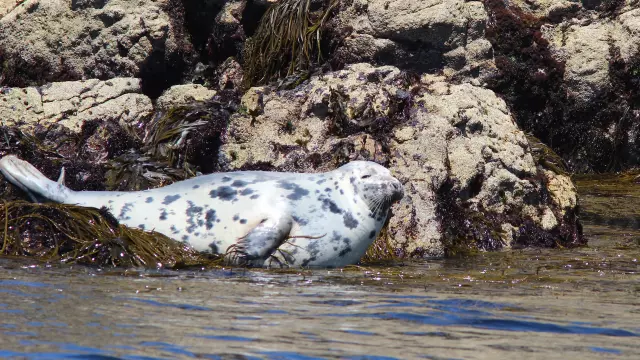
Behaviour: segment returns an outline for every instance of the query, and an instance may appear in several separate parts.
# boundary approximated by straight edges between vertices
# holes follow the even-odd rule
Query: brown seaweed
[[[3,216],[1,233],[2,239],[2,246],[0,253],[5,256],[29,256],[48,261],[60,261],[64,263],[75,263],[84,265],[158,268],[172,268],[190,266],[214,266],[218,260],[199,253],[186,245],[171,239],[159,233],[139,230],[121,225],[104,209],[89,208],[64,204],[39,204],[22,201],[5,201],[0,204],[0,212]]]

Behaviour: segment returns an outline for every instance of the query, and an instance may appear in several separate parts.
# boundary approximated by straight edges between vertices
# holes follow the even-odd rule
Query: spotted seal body
[[[402,185],[387,169],[373,162],[355,161],[329,172],[316,174],[249,171],[209,174],[178,182],[161,188],[131,192],[97,191],[73,191],[62,184],[48,179],[30,164],[13,156],[5,156],[0,161],[0,171],[8,180],[29,193],[38,195],[51,201],[99,208],[104,206],[112,212],[121,224],[146,230],[153,230],[190,245],[198,251],[226,254],[230,263],[257,266],[282,265],[320,267],[338,267],[356,263],[362,257],[385,223],[389,207],[403,196]]]

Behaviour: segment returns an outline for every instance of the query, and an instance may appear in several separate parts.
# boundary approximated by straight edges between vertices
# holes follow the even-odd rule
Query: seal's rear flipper
[[[231,246],[227,251],[225,258],[227,262],[237,265],[252,265],[261,266],[264,261],[287,239],[293,226],[293,219],[289,216],[284,215],[278,218],[268,218],[264,219],[246,235],[238,240],[236,244]]]
[[[63,185],[49,179],[37,169],[29,163],[20,159],[13,155],[8,155],[0,158],[0,171],[8,181],[28,193],[33,200],[37,201],[36,195],[41,196],[51,201],[58,202],[63,202],[68,196],[71,191]]]

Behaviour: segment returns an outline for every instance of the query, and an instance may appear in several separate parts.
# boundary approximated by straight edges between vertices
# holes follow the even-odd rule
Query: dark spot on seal
[[[249,198],[251,199],[255,199],[259,198],[260,195],[256,194],[253,195]]]
[[[352,250],[350,246],[348,246],[339,252],[339,257],[343,257],[347,254],[351,252]]]
[[[325,181],[326,183],[326,179],[322,179],[320,181],[319,179],[316,183],[316,184],[320,185],[324,183]]]
[[[201,217],[203,211],[203,207],[197,206],[192,202],[188,200],[188,206],[185,212],[187,219],[187,224],[189,225],[186,229],[187,233],[191,233],[195,231],[196,227],[204,225],[204,221]]]
[[[110,204],[114,202],[113,200],[109,200],[108,203]]]
[[[356,228],[359,224],[358,220],[354,218],[350,212],[345,212],[343,215],[344,224],[347,228],[352,229]]]
[[[198,206],[196,206],[193,202],[189,201],[188,201],[189,206],[188,207],[186,210],[186,215],[190,217],[195,216],[202,213],[203,209],[202,207]]]
[[[211,209],[206,212],[205,217],[205,225],[207,230],[208,230],[212,229],[214,225],[214,221],[220,222],[220,219],[216,219],[216,211],[212,209]]]
[[[229,184],[231,185],[229,186],[236,187],[243,187],[247,185],[248,183],[246,181],[240,180],[236,180],[232,182],[234,183]]]
[[[145,201],[146,203],[150,203],[154,201],[154,198],[152,197],[147,197]]]
[[[333,213],[339,214],[342,213],[342,210],[338,207],[336,203],[329,199],[325,198],[321,200],[323,203],[322,209],[326,211],[327,209]]]
[[[133,203],[125,203],[122,208],[118,216],[118,220],[129,220],[132,218],[130,217],[125,215],[130,211],[131,211],[134,205]]]
[[[306,189],[305,189],[294,183],[289,182],[285,181],[279,181],[278,186],[279,187],[287,190],[291,190],[291,193],[286,197],[289,199],[294,200],[298,200],[302,198],[303,196],[307,196],[310,192]]]
[[[171,230],[173,234],[178,234],[180,231],[174,226],[176,225],[172,225],[170,226],[170,230]]]
[[[341,188],[340,190],[340,194],[343,195],[344,195],[344,192]]]
[[[234,221],[235,221],[239,220],[240,216],[239,218],[239,214],[235,214],[232,219]]]
[[[221,186],[216,189],[212,190],[211,190],[209,194],[211,198],[218,198],[223,201],[230,201],[236,199],[237,192],[238,191],[229,186]]]
[[[138,227],[139,228],[142,230],[145,230],[145,225],[143,224],[139,224]]]
[[[314,260],[315,260],[317,256],[320,252],[319,241],[317,240],[313,240],[315,241],[311,241],[307,246],[307,250]]]
[[[180,199],[181,196],[177,194],[175,195],[167,195],[164,199],[162,203],[163,204],[168,205],[177,200]]]
[[[335,245],[333,248],[334,251],[337,251],[338,249],[337,245],[336,247]]]
[[[196,189],[197,189],[201,186],[198,185],[195,185],[191,188]]]
[[[355,184],[356,178],[354,177],[350,177],[350,182],[351,184]]]
[[[245,196],[249,195],[255,192],[253,191],[255,190],[248,188],[247,188],[240,191],[240,195]]]
[[[292,219],[297,223],[303,226],[308,224],[308,220],[303,218],[301,218],[297,216],[292,216]]]
[[[182,236],[182,241],[187,242],[189,240],[189,236],[185,235]]]
[[[332,190],[331,189],[327,187],[327,188],[324,189],[325,192],[331,192]]]
[[[225,177],[222,177],[221,181],[224,182],[228,182],[232,180],[232,178],[227,176],[223,176]]]
[[[242,219],[238,222],[241,224],[246,224],[247,223],[247,219]]]
[[[340,239],[341,241],[341,237],[340,235],[337,231],[333,231],[332,237],[330,241],[332,243],[339,243]]]
[[[209,244],[209,248],[210,248],[212,253],[214,254],[218,254],[218,246],[214,243],[216,242],[213,242]]]
[[[162,208],[164,209],[161,209],[161,213],[159,217],[159,220],[166,220],[168,216],[168,214],[166,210],[167,209]]]
[[[375,236],[376,235],[376,231],[374,230],[372,230],[369,234],[369,239],[373,239]]]

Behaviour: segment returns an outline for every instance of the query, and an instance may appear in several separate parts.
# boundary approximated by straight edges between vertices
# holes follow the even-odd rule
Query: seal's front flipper
[[[293,226],[293,219],[289,216],[283,216],[275,218],[265,218],[246,235],[241,238],[233,245],[228,249],[225,257],[227,262],[238,265],[250,265],[261,266],[265,259],[269,258],[274,251],[288,238]]]
[[[13,155],[8,155],[0,158],[0,171],[8,181],[28,193],[31,197],[35,199],[34,194],[41,196],[49,200],[57,202],[63,202],[72,191],[61,184],[49,179],[37,169],[29,163],[20,159]]]

